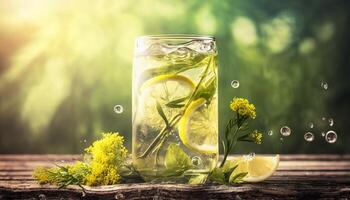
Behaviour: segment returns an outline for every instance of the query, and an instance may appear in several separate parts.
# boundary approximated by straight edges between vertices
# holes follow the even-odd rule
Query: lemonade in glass
[[[175,177],[182,178],[203,173],[207,173],[216,166],[218,157],[218,93],[217,52],[214,37],[204,36],[178,35],[160,35],[158,36],[144,36],[137,38],[133,64],[133,117],[132,124],[133,140],[132,144],[133,156],[133,163],[135,167],[145,179],[167,181]]]

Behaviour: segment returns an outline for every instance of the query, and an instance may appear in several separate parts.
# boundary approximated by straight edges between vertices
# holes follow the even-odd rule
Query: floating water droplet
[[[114,108],[114,112],[118,114],[121,114],[123,111],[123,106],[121,105],[115,105]]]
[[[331,130],[327,132],[325,136],[325,140],[329,143],[335,143],[337,139],[337,133]]]
[[[269,136],[272,136],[273,135],[273,131],[271,130],[269,130],[268,133]]]
[[[280,140],[282,142],[285,140],[281,137]]]
[[[328,119],[329,125],[329,126],[333,126],[334,124],[334,120],[331,118]]]
[[[324,137],[326,133],[323,131],[321,133],[322,138],[323,137]]]
[[[238,88],[240,84],[238,80],[232,80],[231,83],[232,88]]]
[[[39,196],[38,196],[40,200],[46,200],[46,196],[43,194],[39,194]]]
[[[283,126],[282,128],[281,126],[280,132],[282,136],[289,136],[291,133],[291,129],[287,126]]]
[[[195,156],[193,157],[192,157],[191,161],[194,166],[198,166],[201,165],[202,161],[200,157],[196,156]]]
[[[314,139],[314,134],[310,132],[308,132],[304,134],[304,139],[308,142],[312,142]]]
[[[327,90],[328,88],[328,83],[323,81],[321,83],[321,87],[323,90]]]
[[[326,119],[326,117],[322,117],[322,120],[325,121]]]
[[[309,122],[308,125],[308,127],[312,129],[314,126],[313,122]]]

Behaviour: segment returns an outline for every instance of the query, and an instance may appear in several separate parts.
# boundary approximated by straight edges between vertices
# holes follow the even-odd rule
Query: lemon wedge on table
[[[207,154],[211,154],[218,153],[217,132],[217,124],[215,120],[217,120],[217,112],[213,109],[217,106],[213,105],[209,105],[211,106],[204,109],[200,109],[205,105],[206,101],[204,98],[200,98],[190,103],[179,123],[178,128],[179,135],[180,139],[184,145],[190,149],[200,153]],[[211,120],[210,117],[214,117],[216,119]]]
[[[180,112],[180,108],[171,108],[165,105],[172,101],[186,97],[188,97],[195,88],[195,83],[190,79],[185,76],[181,75],[173,74],[168,75],[160,75],[147,80],[140,86],[139,91],[141,96],[138,103],[139,104],[138,108],[139,108],[137,116],[138,120],[143,120],[147,124],[156,129],[164,126],[164,121],[158,113],[156,104],[158,103],[161,105],[163,111],[167,119],[169,120]]]
[[[244,172],[248,172],[248,173],[242,180],[246,182],[259,182],[264,180],[273,175],[273,173],[277,170],[279,163],[279,155],[273,155],[269,156],[265,155],[255,155],[255,156],[251,158],[247,158],[246,156],[239,157],[239,158],[234,160],[234,162],[239,165],[238,166],[235,170],[234,172],[237,173]]]

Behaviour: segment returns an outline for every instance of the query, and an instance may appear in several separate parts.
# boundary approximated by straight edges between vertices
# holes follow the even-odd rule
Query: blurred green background
[[[0,153],[79,153],[104,131],[118,131],[125,136],[127,147],[131,147],[131,77],[133,50],[135,38],[140,35],[173,33],[212,35],[216,37],[219,51],[219,63],[220,129],[222,134],[226,121],[231,114],[228,105],[233,96],[246,97],[257,106],[258,117],[251,128],[257,128],[265,132],[265,139],[262,145],[239,144],[236,153],[256,152],[261,153],[350,153],[350,127],[348,114],[350,110],[350,43],[349,39],[350,1],[344,0],[288,0],[284,1],[272,0],[251,0],[247,1],[219,0],[206,1],[200,0],[137,0],[120,1],[16,0],[1,0],[0,5]],[[338,133],[337,143],[329,144],[321,136],[321,131],[334,130]],[[279,130],[284,124],[292,128],[292,134],[281,142]],[[315,135],[315,140],[309,143],[304,140],[305,131],[312,131]],[[115,104],[123,105],[125,111],[121,114],[117,114],[112,110]],[[334,126],[330,127],[321,117],[334,118]],[[235,90],[230,84],[232,80],[239,80],[241,86]],[[322,80],[328,83],[328,90],[322,90],[321,85]],[[314,122],[315,128],[308,128],[308,122]],[[275,133],[271,136],[266,135],[269,130]]]

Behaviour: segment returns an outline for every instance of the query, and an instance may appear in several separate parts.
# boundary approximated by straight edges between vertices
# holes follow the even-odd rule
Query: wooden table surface
[[[203,185],[169,184],[122,184],[110,186],[94,187],[86,187],[87,194],[83,195],[81,189],[75,186],[70,186],[65,189],[57,189],[57,187],[49,185],[38,185],[31,175],[34,168],[40,166],[53,166],[53,163],[63,162],[72,162],[80,159],[80,155],[0,155],[0,199],[97,199],[209,199],[319,199],[350,199],[350,155],[282,155],[280,164],[277,172],[271,177],[264,182],[253,184],[244,184],[237,186],[213,185]]]

